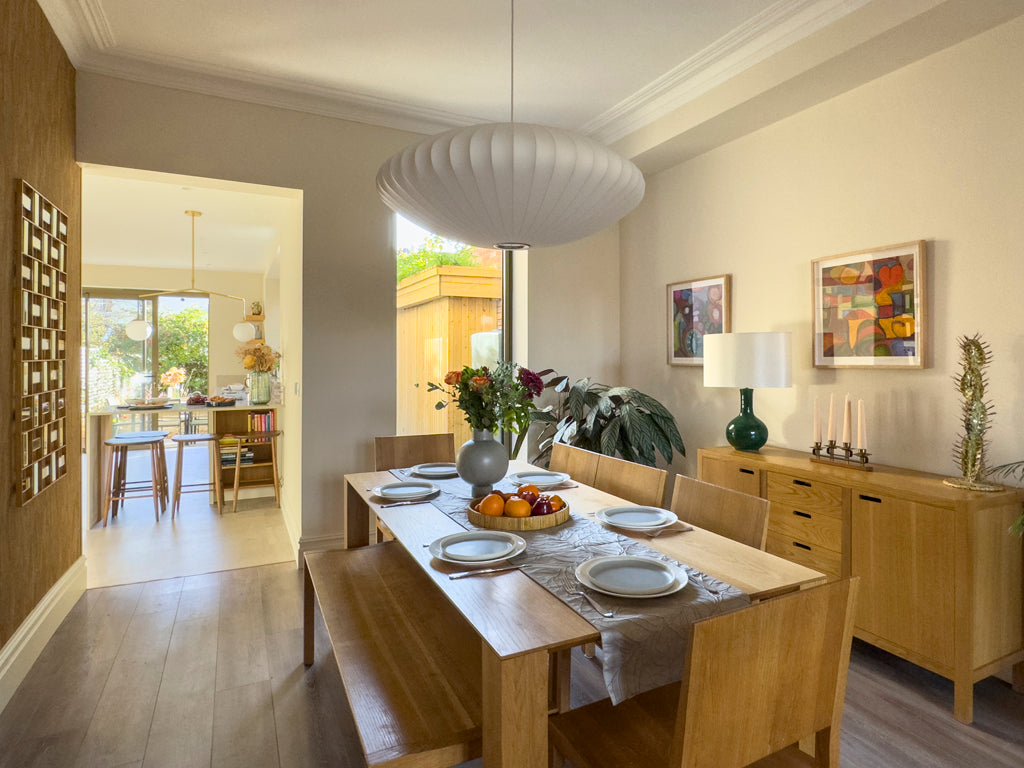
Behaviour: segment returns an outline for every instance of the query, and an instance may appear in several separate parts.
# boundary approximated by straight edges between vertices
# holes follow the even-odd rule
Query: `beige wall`
[[[576,242],[561,246],[535,249],[529,252],[528,291],[528,365],[535,370],[553,368],[573,379],[587,377],[611,385],[623,384],[643,388],[632,376],[620,374],[620,306],[619,227],[613,227]]]
[[[395,375],[394,262],[389,212],[376,194],[374,179],[380,163],[415,138],[413,134],[84,73],[78,78],[78,159],[82,162],[177,173],[298,189],[303,191],[301,317],[282,316],[282,342],[287,348],[290,322],[301,330],[302,350],[283,350],[287,412],[299,387],[302,407],[301,533],[304,545],[330,544],[342,529],[343,474],[372,467],[372,436],[393,433],[395,423],[394,386]],[[286,285],[282,268],[282,295],[299,291],[296,284]]]
[[[648,179],[646,201],[622,223],[622,369],[665,402],[676,415],[690,454],[675,469],[694,474],[697,447],[724,443],[724,426],[738,411],[737,392],[702,387],[702,368],[669,367],[665,361],[665,286],[670,282],[724,273],[733,274],[733,330],[790,330],[794,336],[794,387],[787,390],[763,390],[755,393],[755,411],[769,425],[770,443],[805,450],[811,438],[811,401],[833,393],[866,400],[874,461],[945,473],[955,472],[950,451],[958,432],[959,400],[952,379],[958,371],[957,336],[980,332],[993,348],[988,394],[997,412],[991,432],[991,462],[1024,459],[1024,400],[1018,395],[1024,372],[1024,350],[1021,261],[1024,238],[1024,87],[1024,19],[1019,19]],[[810,263],[813,258],[918,239],[928,240],[930,324],[928,366],[925,370],[818,370],[810,364]]]
[[[235,353],[238,343],[232,335],[233,326],[241,320],[241,307],[239,302],[216,296],[210,296],[209,325],[209,365],[211,390],[215,391],[218,376],[225,375],[239,377],[246,373]],[[84,264],[82,270],[84,288],[127,288],[157,291],[170,290],[190,286],[190,270],[183,270]],[[262,300],[263,282],[261,275],[253,273],[233,273],[214,271],[197,272],[196,284],[203,289],[245,297],[248,303],[257,298]]]

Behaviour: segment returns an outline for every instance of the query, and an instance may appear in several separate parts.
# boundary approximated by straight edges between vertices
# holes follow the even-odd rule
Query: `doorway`
[[[195,392],[210,396],[245,378],[236,330],[251,323],[283,358],[276,373],[282,385],[301,367],[301,312],[301,193],[297,191],[118,168],[83,167],[82,282],[83,290],[83,414],[104,407],[117,432],[160,430],[168,433],[209,431],[208,409],[135,410],[116,408],[134,398],[166,397],[177,403]],[[128,500],[115,519],[95,524],[96,485],[101,486],[99,456],[85,456],[82,481],[94,483],[93,492],[85,494],[83,535],[89,587],[171,578],[294,560],[301,529],[301,454],[290,445],[301,445],[301,402],[277,404],[282,498],[279,507],[270,488],[241,489],[237,512],[232,511],[230,486],[225,511],[219,515],[211,493],[182,494],[180,510],[172,521],[170,508],[155,516],[151,497]],[[183,481],[207,482],[214,468],[206,445],[195,445],[183,450]],[[129,340],[124,326],[139,318],[153,329],[147,339]],[[165,442],[169,480],[173,485],[177,445]],[[140,478],[150,478],[148,457],[138,450]],[[87,439],[90,453],[103,441]],[[186,211],[200,211],[203,218],[186,217]],[[130,456],[127,474],[134,472]]]

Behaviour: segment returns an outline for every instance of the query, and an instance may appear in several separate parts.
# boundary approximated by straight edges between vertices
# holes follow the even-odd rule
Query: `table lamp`
[[[740,387],[740,414],[727,425],[726,436],[730,445],[739,451],[757,452],[767,441],[768,431],[766,425],[753,414],[753,388],[769,387],[776,388],[791,386],[791,340],[789,332],[712,333],[703,337],[704,361],[704,385],[708,387]]]

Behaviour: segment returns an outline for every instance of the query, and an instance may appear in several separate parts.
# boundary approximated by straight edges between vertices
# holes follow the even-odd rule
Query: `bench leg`
[[[314,649],[314,600],[315,594],[307,563],[303,560],[304,583],[303,606],[303,641],[304,665],[308,667],[313,664],[315,656]]]
[[[533,768],[546,765],[549,755],[547,737],[548,699],[548,653],[544,650],[501,660],[485,642],[483,648],[483,696],[482,719],[483,765],[487,768]]]

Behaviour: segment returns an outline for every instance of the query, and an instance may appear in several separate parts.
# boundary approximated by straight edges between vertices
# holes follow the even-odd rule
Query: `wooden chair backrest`
[[[568,473],[573,480],[579,483],[590,486],[594,486],[600,454],[562,443],[553,443],[549,467],[551,471]]]
[[[701,481],[682,475],[677,474],[670,508],[681,520],[761,550],[765,550],[770,506],[768,500]]]
[[[453,433],[375,437],[375,470],[380,471],[414,466],[422,463],[455,461],[455,448]]]
[[[667,478],[666,470],[656,468],[604,455],[599,455],[594,487],[639,505],[661,507],[664,502],[664,495]]]
[[[813,734],[820,766],[838,767],[840,726],[850,651],[858,578],[852,578],[758,603],[748,608],[695,623],[685,668],[669,765],[673,768],[740,768]]]

